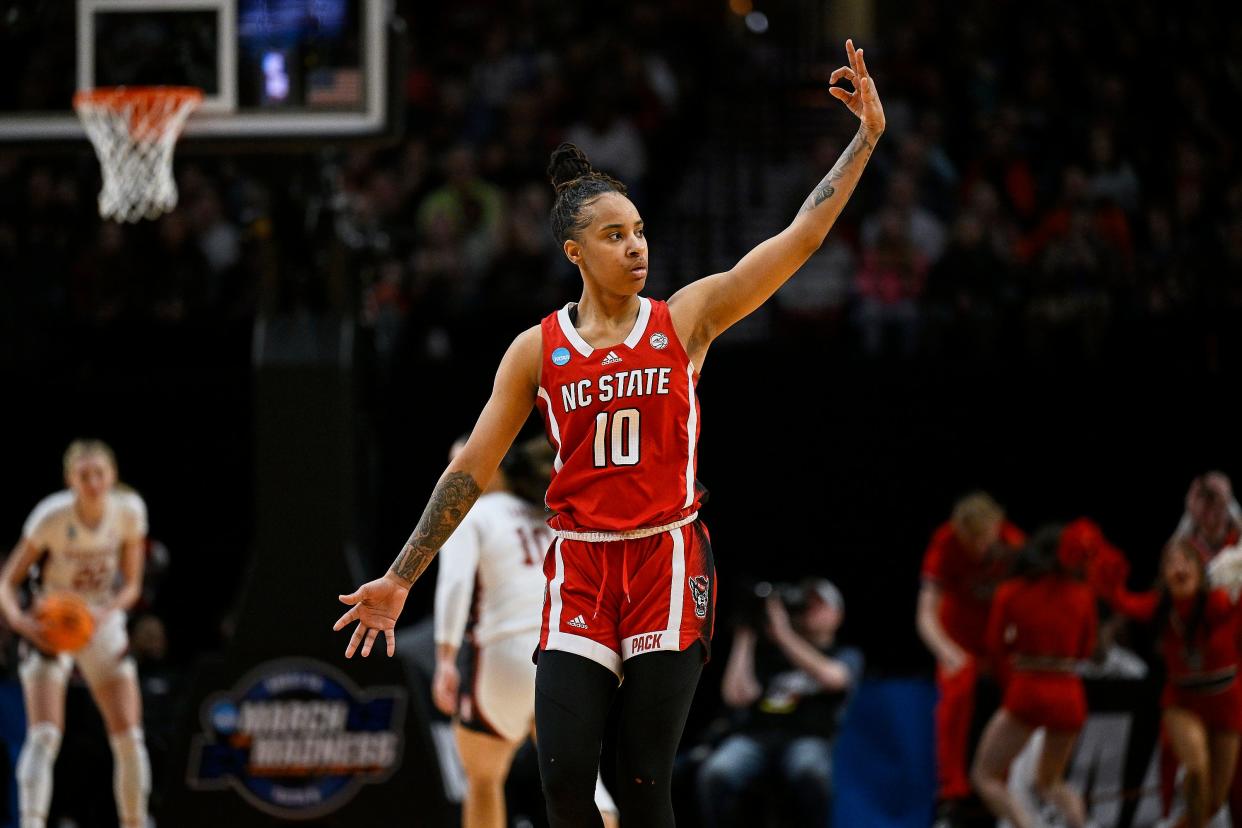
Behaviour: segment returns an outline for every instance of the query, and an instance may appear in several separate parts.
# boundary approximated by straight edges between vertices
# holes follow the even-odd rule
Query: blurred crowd
[[[883,39],[868,54],[883,92],[890,127],[864,183],[863,204],[851,236],[831,239],[823,256],[818,314],[847,316],[868,353],[927,351],[962,355],[1014,344],[1036,356],[1067,354],[1097,357],[1110,347],[1145,339],[1206,354],[1242,307],[1242,169],[1225,115],[1242,97],[1238,58],[1242,24],[1236,9],[1222,16],[1195,4],[971,2],[950,7],[922,0],[892,19]],[[815,148],[815,166],[824,166],[833,153],[831,147]]]
[[[703,90],[729,96],[737,74],[758,75],[763,93],[785,98],[780,73],[759,58],[761,39],[713,4],[639,2],[606,19],[563,4],[526,0],[499,10],[479,1],[436,8],[398,2],[409,32],[404,123],[397,141],[381,148],[321,148],[305,155],[224,158],[183,149],[178,165],[181,206],[156,222],[125,228],[95,218],[95,159],[0,155],[0,240],[4,325],[33,337],[46,321],[187,323],[293,311],[355,313],[380,352],[441,359],[480,328],[516,329],[574,295],[577,276],[560,257],[545,223],[552,196],[544,174],[550,148],[565,139],[581,145],[596,165],[623,178],[657,232],[704,148],[746,119],[710,120]],[[1139,341],[1214,363],[1242,306],[1242,173],[1226,121],[1242,90],[1240,15],[1194,6],[1054,3],[1055,9],[978,1],[948,9],[926,0],[881,25],[883,35],[867,46],[889,110],[889,133],[842,224],[781,298],[772,337],[811,336],[865,355],[952,357],[1019,351],[1041,358],[1066,354],[1092,358]],[[841,151],[844,120],[807,148],[791,141],[813,112],[787,105],[768,152],[793,151],[803,173],[783,196],[800,200]],[[805,78],[835,65],[835,53],[791,52],[783,59]],[[795,10],[784,21],[764,36],[775,42],[795,26]],[[653,233],[654,263],[673,241]],[[701,273],[662,274],[671,288]],[[696,31],[696,49],[684,49],[686,31]]]

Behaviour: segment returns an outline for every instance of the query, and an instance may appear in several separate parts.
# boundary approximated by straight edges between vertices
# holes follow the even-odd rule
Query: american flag
[[[306,101],[308,106],[334,107],[339,106],[358,106],[362,99],[362,74],[359,68],[321,68],[312,71],[308,78]]]

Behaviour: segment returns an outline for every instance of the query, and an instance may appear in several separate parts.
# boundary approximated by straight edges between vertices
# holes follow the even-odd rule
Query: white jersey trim
[[[594,350],[581,336],[574,327],[569,316],[569,308],[575,303],[567,303],[557,314],[559,324],[564,334],[579,353],[585,357],[590,357]]]
[[[552,438],[556,443],[556,455],[554,461],[554,470],[559,472],[563,466],[563,461],[561,455],[562,443],[558,424],[554,412],[552,401],[547,391],[541,385],[537,390],[537,396],[545,402],[549,426]]]
[[[569,315],[569,310],[575,303],[568,303],[557,312],[558,323],[565,336],[582,356],[589,357],[594,353],[595,348],[585,341],[575,328]],[[651,300],[645,297],[639,297],[640,305],[639,311],[633,327],[623,342],[625,346],[632,349],[638,345],[647,326],[651,313]]]
[[[651,305],[650,300],[645,297],[640,297],[640,309],[634,326],[630,333],[626,338],[623,343],[628,348],[633,349],[639,344],[648,324],[651,313]]]
[[[697,402],[694,384],[694,366],[692,360],[687,366],[689,412],[687,418],[688,444],[688,457],[685,475],[686,497],[683,508],[688,508],[694,501],[695,491],[694,468],[694,460],[696,444],[697,418]]]

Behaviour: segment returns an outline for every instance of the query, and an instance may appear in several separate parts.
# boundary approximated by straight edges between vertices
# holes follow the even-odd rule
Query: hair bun
[[[587,175],[594,171],[585,154],[574,144],[566,142],[561,144],[553,151],[549,165],[547,169],[547,174],[554,188],[559,192],[571,182]]]

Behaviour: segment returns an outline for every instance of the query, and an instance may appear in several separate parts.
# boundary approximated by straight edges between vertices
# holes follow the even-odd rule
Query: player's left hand
[[[361,644],[363,657],[369,656],[376,638],[381,631],[385,634],[387,655],[391,657],[395,654],[395,623],[403,608],[410,586],[391,572],[379,578],[365,584],[352,594],[339,596],[339,601],[352,607],[337,620],[333,627],[334,631],[339,631],[354,621],[358,621],[347,647],[345,656],[351,659]]]
[[[835,70],[830,77],[830,83],[835,84],[843,78],[849,81],[855,89],[852,93],[841,87],[833,86],[828,90],[834,97],[843,102],[860,121],[862,129],[876,137],[884,132],[886,124],[883,108],[873,81],[869,74],[865,63],[862,48],[855,49],[852,39],[847,39],[845,46],[848,64]]]

